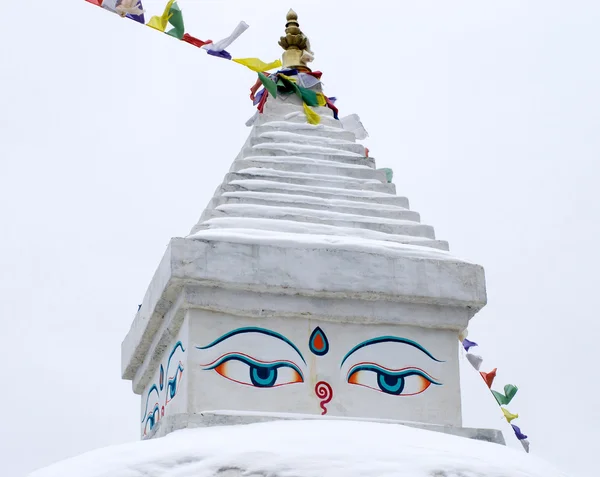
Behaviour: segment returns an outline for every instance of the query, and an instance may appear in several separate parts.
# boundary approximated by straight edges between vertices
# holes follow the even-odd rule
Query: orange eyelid
[[[302,377],[297,371],[293,370],[294,374],[295,374],[294,379],[289,383],[300,383],[304,382]]]
[[[222,376],[227,378],[227,366],[228,362],[224,362],[215,368],[214,369],[218,374]]]
[[[359,379],[359,375],[361,372],[359,371],[357,372],[355,372],[349,377],[348,382],[352,384],[356,384],[356,385],[360,384]]]

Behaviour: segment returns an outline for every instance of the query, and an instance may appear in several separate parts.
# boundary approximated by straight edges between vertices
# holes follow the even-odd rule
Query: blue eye
[[[250,378],[253,384],[258,387],[273,387],[277,380],[278,373],[276,366],[250,365]]]
[[[419,394],[428,389],[432,384],[437,385],[441,385],[426,373],[418,368],[406,368],[399,370],[392,370],[381,367],[372,363],[359,363],[350,369],[347,378],[348,383],[367,387],[387,394],[399,396],[411,396]]]
[[[158,405],[156,405],[153,411],[149,414],[148,415],[145,423],[144,434],[145,436],[150,430],[151,432],[160,418],[160,413]]]
[[[176,396],[178,388],[178,382],[180,381],[182,374],[184,370],[183,366],[180,362],[177,368],[176,368],[174,376],[169,378],[167,384],[167,388],[166,405],[170,401]]]
[[[287,361],[262,362],[241,353],[231,353],[221,357],[214,362],[207,366],[204,370],[213,370],[223,377],[234,382],[259,388],[271,388],[290,384],[303,382],[303,376],[301,370],[294,363]]]
[[[378,372],[377,375],[378,380],[378,384],[381,390],[385,392],[390,394],[394,394],[398,395],[402,393],[405,385],[405,381],[404,377],[397,375],[387,374],[389,373]]]

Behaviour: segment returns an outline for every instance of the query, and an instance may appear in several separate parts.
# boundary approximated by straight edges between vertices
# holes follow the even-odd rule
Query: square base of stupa
[[[458,360],[458,335],[485,300],[482,268],[454,258],[446,252],[412,245],[336,240],[334,244],[317,237],[247,237],[218,231],[218,238],[173,238],[151,283],[131,329],[122,346],[123,377],[132,380],[134,392],[141,395],[142,436],[155,436],[159,422],[176,422],[163,428],[186,427],[203,414],[216,411],[291,414],[415,422],[459,429],[462,423]]]

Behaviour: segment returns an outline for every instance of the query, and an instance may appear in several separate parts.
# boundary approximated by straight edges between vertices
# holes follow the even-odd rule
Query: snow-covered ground
[[[163,438],[100,449],[35,472],[29,477],[205,477],[214,476],[231,477],[244,475],[250,477],[381,477],[386,476],[411,477],[565,477],[562,473],[533,456],[504,446],[393,424],[328,420],[278,421],[254,424],[193,429],[178,431]]]

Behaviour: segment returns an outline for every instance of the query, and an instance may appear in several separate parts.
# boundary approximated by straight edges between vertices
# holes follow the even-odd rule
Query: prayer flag
[[[334,97],[332,98],[326,98],[327,106],[327,107],[331,109],[333,113],[334,119],[339,120],[339,112],[338,108],[334,105],[336,98]]]
[[[295,79],[283,74],[278,75],[282,81],[284,86],[296,93],[308,106],[312,106],[314,107],[318,106],[317,93],[313,91],[306,88],[301,87],[296,83]]]
[[[484,380],[490,389],[492,385],[497,372],[497,368],[494,368],[491,372],[487,373],[483,372],[479,372]]]
[[[203,49],[210,50],[217,52],[223,51],[237,39],[249,27],[246,23],[242,21],[238,24],[234,30],[231,35],[210,45],[206,45],[202,47]]]
[[[126,17],[133,20],[143,24],[145,23],[144,16],[144,11],[141,4],[140,0],[117,0],[115,4],[115,11],[123,17]]]
[[[166,6],[162,15],[160,16],[153,16],[147,24],[150,27],[162,32],[164,32],[168,24],[171,17],[171,8],[175,2],[175,0],[169,0]]]
[[[465,338],[462,343],[464,348],[467,352],[471,349],[470,348],[478,346],[478,344],[469,340]]]
[[[483,358],[481,356],[470,353],[467,353],[466,356],[467,359],[475,369],[479,371],[482,363],[483,362]]]
[[[170,9],[169,14],[169,24],[173,26],[173,29],[169,30],[167,34],[176,38],[183,40],[185,34],[185,30],[182,12],[176,1]]]
[[[393,179],[393,170],[389,168],[385,168],[381,169],[386,173],[386,179],[388,183],[392,183]],[[367,150],[368,152],[368,149]],[[368,155],[367,156],[368,158]]]
[[[221,58],[225,59],[230,60],[232,59],[231,55],[226,51],[225,50],[217,51],[211,50],[207,50],[207,53],[210,55]]]
[[[208,40],[204,41],[196,38],[186,33],[185,35],[184,33],[182,40],[199,48],[203,47],[203,46],[208,44],[212,44],[212,40]]]
[[[257,58],[237,58],[232,60],[233,61],[246,67],[253,71],[258,72],[262,72],[271,70],[282,66],[281,60],[277,60],[270,63],[266,63]]]
[[[275,98],[277,97],[277,86],[275,82],[271,79],[261,72],[260,73],[259,71],[258,76],[261,82],[267,91]]]
[[[86,0],[87,2],[100,7],[102,6],[103,0]]]
[[[526,439],[522,439],[524,440],[520,440],[521,443],[524,449],[528,454],[530,450],[530,444],[528,440]]]
[[[320,116],[315,112],[305,103],[303,103],[304,110],[309,124],[317,125],[320,124]]]
[[[253,100],[253,105],[255,106],[259,104],[262,100],[263,95],[267,92],[267,90],[263,88],[256,94]]]
[[[522,441],[523,440],[525,440],[529,437],[524,434],[523,434],[518,426],[511,424],[517,438]]]
[[[520,416],[517,414],[513,414],[509,411],[503,407],[501,408],[504,415],[504,416],[509,423],[513,420],[518,418]]]
[[[504,394],[492,390],[492,394],[493,393],[499,405],[508,405],[512,400],[516,394],[518,390],[517,386],[512,385],[508,384],[504,386]]]
[[[318,106],[323,107],[327,105],[327,99],[323,93],[317,93],[317,100]]]

